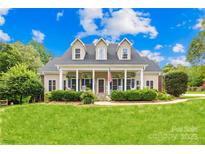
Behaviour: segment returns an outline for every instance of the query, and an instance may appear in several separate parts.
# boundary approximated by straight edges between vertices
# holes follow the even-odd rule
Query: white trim
[[[59,69],[59,90],[63,90],[63,70],[61,69]]]
[[[85,48],[85,45],[81,40],[80,38],[75,38],[75,40],[69,45],[73,46],[73,44],[77,41],[79,41]]]
[[[144,87],[144,73],[143,69],[141,69],[140,74],[140,89],[143,89]]]
[[[107,43],[102,37],[98,39],[96,43],[94,43],[95,46],[102,40],[108,47],[109,43]]]
[[[79,73],[77,68],[76,71],[76,91],[79,91],[78,87],[79,88],[79,86],[78,86],[79,84],[79,79],[78,81],[79,77]]]
[[[132,43],[125,37],[119,44],[118,42],[118,46],[119,46],[125,41],[127,41],[132,47]]]
[[[92,73],[92,90],[94,94],[95,92],[95,70],[93,68]]]
[[[127,69],[125,69],[124,72],[124,91],[128,90],[127,89]]]
[[[104,92],[103,92],[105,95],[105,80],[106,82],[105,78],[97,78],[97,94],[99,94],[99,80],[104,80]]]

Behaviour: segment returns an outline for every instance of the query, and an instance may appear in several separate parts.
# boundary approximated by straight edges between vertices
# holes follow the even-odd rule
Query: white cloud
[[[97,28],[98,30],[98,27],[95,22],[96,19],[101,19],[103,17],[103,13],[102,9],[98,8],[94,9],[96,8],[92,8],[88,9],[80,9],[79,11],[80,19],[80,23],[85,31],[86,32],[83,32],[79,33],[79,37],[83,37],[89,35],[97,35],[98,33]]]
[[[159,50],[160,49],[164,47],[160,44],[158,44],[155,46],[155,50]]]
[[[37,30],[34,30],[33,28],[32,32],[33,36],[32,37],[33,40],[39,43],[42,43],[45,37],[45,36],[46,35],[41,32]]]
[[[80,23],[83,27],[85,31],[80,33],[81,34],[80,36],[96,35],[100,36],[109,37],[113,40],[117,40],[122,35],[130,34],[132,35],[136,35],[140,33],[146,34],[147,35],[151,38],[155,38],[158,34],[158,33],[155,27],[150,25],[151,19],[147,17],[149,14],[136,11],[132,9],[125,9],[109,10],[109,12],[105,12],[104,15],[102,9],[82,9],[79,11],[80,17]],[[100,23],[97,25],[95,21],[97,20],[95,19],[100,19]]]
[[[3,16],[6,16],[8,14],[9,10],[8,8],[0,8],[0,26],[2,26],[5,22],[5,17]]]
[[[190,63],[186,61],[186,57],[184,56],[180,56],[182,57],[175,57],[169,58],[169,62],[175,66],[180,65],[186,66],[190,66]]]
[[[0,16],[0,26],[4,24],[5,22],[5,18],[2,16]]]
[[[0,31],[0,42],[9,42],[11,39],[9,35],[1,30]]]
[[[197,20],[197,22],[193,27],[193,29],[198,29],[203,30],[202,25],[202,23],[203,19],[201,18]]]
[[[142,50],[140,53],[141,56],[146,57],[154,61],[159,62],[163,61],[164,59],[163,55],[162,57],[161,54],[158,52],[152,52],[149,50]]]
[[[64,11],[60,12],[58,12],[56,16],[56,20],[59,21],[60,20],[60,16],[61,18],[64,14]]]
[[[181,44],[177,43],[174,47],[173,45],[172,51],[173,49],[173,52],[177,53],[181,52],[181,53],[185,52],[184,46]]]

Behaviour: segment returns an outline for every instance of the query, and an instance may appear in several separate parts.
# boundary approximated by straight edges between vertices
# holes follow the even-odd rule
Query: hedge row
[[[71,90],[65,91],[67,90],[58,90],[54,91],[47,93],[49,101],[80,101],[81,99],[81,97],[80,97],[82,93],[83,92],[78,92]]]
[[[150,89],[144,89],[142,90],[135,90],[121,91],[117,91],[119,90],[112,91],[111,95],[111,99],[115,101],[151,101],[156,99],[157,98],[157,94],[156,90]]]

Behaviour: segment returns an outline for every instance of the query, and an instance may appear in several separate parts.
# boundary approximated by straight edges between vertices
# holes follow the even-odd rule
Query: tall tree
[[[47,48],[44,47],[44,45],[35,41],[30,41],[28,44],[33,46],[40,55],[40,58],[43,64],[46,64],[52,57],[51,53],[49,52]]]
[[[203,20],[202,23],[202,28],[203,30],[199,32],[199,33],[192,41],[188,50],[187,59],[188,61],[194,65],[198,65],[205,64],[205,20]]]
[[[25,45],[20,42],[17,42],[9,44],[4,43],[0,43],[0,72],[5,72],[12,67],[19,63],[23,63],[27,64],[28,68],[34,71],[36,71],[42,66],[42,62],[41,62],[39,53],[30,45]]]
[[[166,64],[163,68],[163,72],[166,73],[172,72],[176,70],[176,67],[174,65],[170,64]]]

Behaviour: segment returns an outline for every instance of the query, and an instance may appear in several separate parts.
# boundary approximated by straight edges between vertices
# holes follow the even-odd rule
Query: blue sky
[[[156,61],[162,66],[168,63],[188,65],[185,58],[188,47],[190,42],[193,38],[201,29],[200,21],[204,16],[204,9],[0,9],[0,42],[11,42],[20,41],[26,43],[33,39],[44,44],[52,53],[55,56],[61,56],[70,45],[75,37],[80,37],[84,43],[90,44],[96,39],[103,37],[109,42],[119,42],[126,36],[133,44],[140,54]]]

